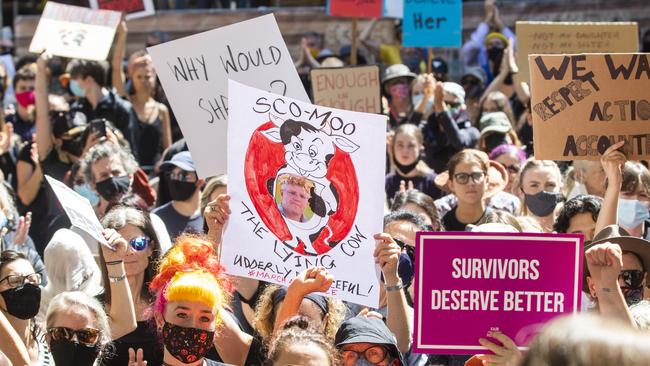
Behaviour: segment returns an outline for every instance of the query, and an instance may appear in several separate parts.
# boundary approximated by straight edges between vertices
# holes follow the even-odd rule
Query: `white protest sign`
[[[153,0],[89,0],[90,6],[93,9],[113,10],[126,13],[126,20],[141,18],[155,14],[155,9]]]
[[[229,274],[286,285],[299,273],[309,267],[323,266],[336,278],[327,295],[371,307],[377,307],[379,298],[379,280],[373,257],[375,246],[374,234],[382,232],[383,210],[384,180],[384,164],[374,164],[378,157],[385,157],[386,118],[381,115],[349,111],[317,106],[250,87],[229,80],[230,104],[228,138],[228,191],[232,213],[224,234],[221,256],[221,261]]]
[[[48,1],[43,11],[29,48],[31,53],[40,53],[46,50],[55,55],[64,57],[85,59],[98,61],[106,59],[112,44],[116,29],[121,19],[121,12],[105,10],[93,10],[88,8],[61,4]]]
[[[273,15],[269,14],[256,18],[158,45],[147,49],[152,58],[163,87],[197,166],[199,176],[204,178],[226,172],[226,148],[227,122],[229,109],[227,87],[229,78],[248,85],[305,101],[309,100]]]
[[[63,183],[45,174],[46,179],[56,196],[67,215],[72,225],[82,230],[90,235],[100,243],[112,249],[102,235],[103,228],[96,215],[91,204],[87,199],[68,187]]]

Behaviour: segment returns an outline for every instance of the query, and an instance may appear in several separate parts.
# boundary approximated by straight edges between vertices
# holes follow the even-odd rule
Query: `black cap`
[[[437,74],[441,74],[445,75],[448,74],[448,66],[447,62],[443,59],[439,57],[437,57],[432,59],[432,72]]]
[[[400,361],[400,365],[405,366],[406,364],[398,348],[396,339],[393,334],[381,320],[373,317],[356,316],[347,320],[340,325],[335,337],[335,346],[340,349],[343,345],[357,343],[367,343],[381,345],[387,347],[390,353]]]

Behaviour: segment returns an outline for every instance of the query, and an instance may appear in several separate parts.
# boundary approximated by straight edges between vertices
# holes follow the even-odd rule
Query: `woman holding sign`
[[[489,160],[486,154],[478,150],[470,149],[466,149],[455,154],[449,161],[449,187],[456,196],[458,201],[457,206],[446,214],[443,218],[443,225],[447,231],[465,231],[467,225],[471,224],[476,225],[481,224],[489,210],[485,203],[484,196],[487,190],[488,178]]]

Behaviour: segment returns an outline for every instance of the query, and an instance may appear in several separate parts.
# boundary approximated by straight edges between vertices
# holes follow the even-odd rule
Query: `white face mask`
[[[637,227],[650,217],[649,206],[648,202],[641,202],[637,200],[623,199],[618,199],[618,220],[620,225],[630,229]]]
[[[412,96],[412,103],[414,108],[417,108],[419,104],[422,100],[424,98],[424,94],[420,93]],[[427,102],[427,103],[424,110],[425,112],[431,110],[433,107],[433,98],[430,98]]]

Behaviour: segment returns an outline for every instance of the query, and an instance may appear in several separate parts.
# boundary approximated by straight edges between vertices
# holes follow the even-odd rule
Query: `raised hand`
[[[31,224],[32,220],[32,213],[28,212],[25,216],[21,216],[18,220],[16,229],[16,233],[14,237],[14,244],[20,245],[24,245],[26,241]]]
[[[334,277],[323,267],[313,267],[305,270],[295,277],[289,286],[288,291],[294,291],[304,297],[308,294],[316,292],[327,292],[332,284]]]
[[[608,184],[615,184],[619,186],[622,182],[622,170],[624,165],[627,160],[625,154],[617,150],[624,146],[625,141],[620,141],[615,144],[611,145],[603,154],[601,157],[601,164],[606,175]]]
[[[585,259],[587,263],[591,279],[592,279],[597,287],[601,287],[613,288],[618,286],[618,279],[622,266],[622,250],[618,244],[608,243],[604,243],[593,246],[585,252]]]
[[[137,349],[137,353],[133,348],[129,348],[128,352],[129,354],[129,359],[128,366],[147,366],[147,361],[143,359],[143,350],[140,348]]]
[[[386,285],[391,286],[397,284],[399,280],[398,269],[399,260],[401,249],[389,234],[383,233],[374,235],[374,239],[376,240],[376,247],[373,255],[376,263],[379,265],[384,275],[384,278]]]

